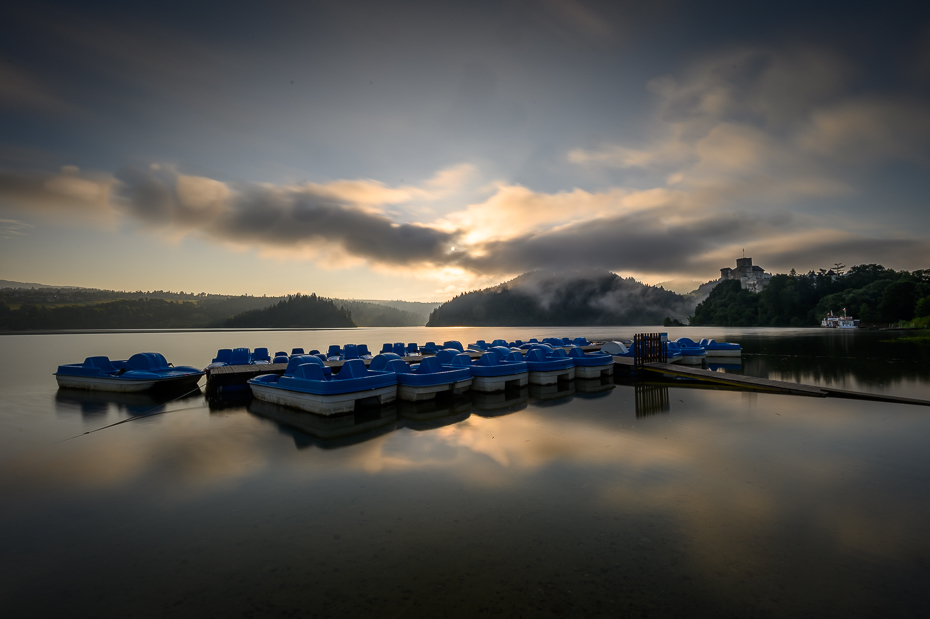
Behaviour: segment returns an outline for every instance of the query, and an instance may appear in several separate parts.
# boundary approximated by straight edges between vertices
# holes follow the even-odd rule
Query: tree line
[[[735,326],[816,326],[828,312],[839,313],[844,309],[865,324],[890,324],[930,315],[930,270],[898,271],[876,264],[855,265],[847,271],[843,264],[836,264],[833,268],[799,274],[793,270],[788,274],[774,275],[766,287],[757,293],[742,289],[739,280],[728,280],[720,282],[703,302],[698,304],[690,321],[690,325]]]
[[[350,311],[337,305],[333,300],[317,296],[296,294],[285,298],[267,307],[242,310],[252,304],[256,297],[219,299],[214,301],[172,301],[156,298],[124,299],[88,305],[47,306],[26,304],[14,309],[0,301],[0,330],[121,329],[153,329],[231,327],[356,327]],[[240,310],[233,315],[229,310]]]

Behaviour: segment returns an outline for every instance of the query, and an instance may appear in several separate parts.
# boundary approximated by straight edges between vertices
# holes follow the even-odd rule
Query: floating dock
[[[633,357],[613,356],[614,372],[618,375],[633,375],[644,373],[664,378],[707,387],[795,395],[810,397],[833,397],[890,403],[930,406],[930,401],[875,393],[851,391],[828,387],[807,385],[788,381],[782,381],[718,372],[697,367],[659,362],[649,362],[637,365]],[[207,369],[207,391],[217,395],[241,393],[248,390],[248,380],[262,374],[284,374],[287,364],[273,364],[225,366]],[[323,363],[337,373],[345,361],[327,361]],[[419,363],[425,356],[407,356],[403,359],[410,363]],[[601,344],[582,346],[585,352],[598,351]],[[474,358],[479,358],[482,353],[468,350],[464,352]],[[371,359],[365,359],[365,365],[370,364]]]

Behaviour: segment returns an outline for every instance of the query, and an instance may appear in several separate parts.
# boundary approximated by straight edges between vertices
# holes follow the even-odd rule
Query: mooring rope
[[[186,410],[190,410],[203,407],[193,407],[171,411],[161,410],[163,411],[153,412],[157,409],[166,406],[171,403],[202,389],[198,381],[197,386],[189,391],[163,403],[158,404],[147,411],[139,415],[135,415],[117,422],[64,439],[55,443],[56,445],[79,437],[87,435],[119,425],[143,418],[171,412],[178,412]]]

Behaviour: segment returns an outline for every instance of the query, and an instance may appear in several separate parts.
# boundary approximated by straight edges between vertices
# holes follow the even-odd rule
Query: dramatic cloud
[[[127,166],[114,173],[91,173],[68,165],[55,172],[23,167],[0,169],[0,213],[6,238],[45,218],[121,222],[130,230],[148,230],[176,239],[192,236],[226,246],[257,249],[261,255],[340,267],[357,264],[410,277],[431,277],[463,287],[540,268],[601,268],[652,279],[679,277],[709,278],[746,248],[765,268],[805,270],[837,261],[880,262],[913,268],[930,260],[926,226],[873,215],[863,218],[835,216],[849,204],[871,200],[884,208],[888,194],[869,186],[869,173],[895,165],[925,169],[930,160],[930,104],[920,93],[860,87],[861,69],[837,52],[799,46],[742,48],[701,55],[675,75],[653,78],[645,85],[654,104],[640,140],[589,142],[587,147],[569,146],[552,156],[570,172],[548,183],[517,182],[483,160],[431,168],[416,182],[318,176],[330,180],[262,182],[223,180],[182,165]],[[148,77],[138,87],[176,92],[183,103],[209,113],[219,104],[205,67],[224,68],[224,55],[188,41],[174,51],[158,51],[161,32],[145,30],[137,37],[107,31],[98,41],[61,25],[68,36],[102,56],[141,54],[128,61]],[[558,37],[591,36],[595,47],[609,45],[623,28],[617,21],[602,26],[596,9],[570,3],[543,3],[533,17],[559,30]],[[485,104],[472,99],[494,99],[504,87],[504,68],[476,59],[463,64],[464,76],[450,109],[480,118]],[[0,89],[0,99],[10,105],[53,105],[41,82],[3,64],[0,75],[11,77]],[[246,112],[241,103],[221,110],[232,121]],[[187,49],[198,68],[183,67]],[[116,62],[109,70],[129,78]],[[306,176],[297,172],[283,175],[292,179]]]

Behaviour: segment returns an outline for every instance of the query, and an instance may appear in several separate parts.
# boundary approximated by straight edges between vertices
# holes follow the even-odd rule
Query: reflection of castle
[[[752,259],[744,257],[737,259],[737,268],[733,269],[726,267],[721,269],[721,281],[726,280],[738,280],[742,283],[740,288],[754,292],[760,292],[769,282],[772,276],[765,272],[763,268],[752,264]]]

